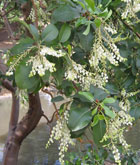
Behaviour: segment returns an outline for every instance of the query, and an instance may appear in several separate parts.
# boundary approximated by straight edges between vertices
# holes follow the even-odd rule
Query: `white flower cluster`
[[[135,13],[140,11],[140,0],[136,0],[132,3],[134,3],[133,6],[134,9],[132,10],[135,11]]]
[[[50,137],[50,138],[47,144],[46,143],[46,148],[48,148],[50,144],[54,142],[54,140],[58,140],[60,141],[59,152],[59,160],[61,164],[62,165],[64,165],[64,153],[67,152],[68,148],[69,145],[71,145],[69,144],[74,145],[74,141],[71,138],[70,131],[67,126],[67,123],[69,115],[68,111],[65,111],[64,114],[64,116],[62,116],[57,120],[56,125],[57,126],[53,127]]]
[[[84,67],[84,66],[81,65],[76,63],[73,61],[73,63],[72,68],[68,68],[67,72],[65,74],[66,79],[77,82],[78,83],[82,83],[80,84],[84,87],[82,88],[89,89],[90,84],[92,79],[91,76],[92,78],[92,73],[88,72]]]
[[[126,126],[131,125],[132,125],[132,123],[134,119],[128,114],[122,110],[117,113],[116,112],[116,116],[115,119],[110,120],[108,124],[107,130],[103,138],[104,141],[105,139],[105,141],[109,139],[111,139],[111,143],[107,146],[109,146],[110,149],[111,147],[112,152],[114,155],[115,162],[121,164],[120,155],[120,154],[116,146],[118,142],[119,141],[122,145],[123,147],[126,151],[129,150],[130,145],[128,145],[123,135],[124,129],[125,131]]]
[[[106,31],[112,34],[116,34],[117,32],[114,26],[113,25],[113,24],[110,25],[106,24],[104,28]]]
[[[36,20],[34,9],[32,8],[29,15],[27,19],[33,21],[31,22],[35,22],[35,18]]]
[[[90,84],[94,84],[94,85],[99,87],[102,88],[108,80],[108,77],[106,73],[102,72],[101,74],[97,73],[92,73],[86,70],[84,66],[81,65],[76,63],[73,60],[73,64],[72,68],[68,68],[67,72],[65,74],[66,79],[77,82],[78,83],[80,83],[84,90],[88,90],[90,88]]]
[[[115,145],[112,145],[111,148],[112,152],[114,156],[115,162],[119,164],[120,165],[121,164],[120,155],[119,151]]]
[[[126,112],[128,112],[130,109],[130,103],[128,99],[125,99],[121,100],[119,104],[120,108],[124,110]]]
[[[32,63],[32,70],[29,75],[30,77],[36,75],[37,72],[40,76],[44,76],[45,75],[45,71],[50,70],[48,71],[52,72],[56,71],[55,64],[51,62],[48,59],[47,61],[47,56],[45,55],[49,55],[54,56],[59,58],[60,57],[64,56],[64,54],[61,50],[57,51],[56,51],[52,48],[47,47],[43,47],[43,49],[42,47],[40,51],[35,57],[31,57],[29,61],[28,59],[27,66],[30,63]]]
[[[129,102],[128,98],[133,96],[139,93],[140,91],[140,90],[136,91],[137,92],[133,92],[127,93],[124,88],[123,90],[122,88],[121,95],[123,98],[120,102],[119,104],[120,108],[126,112],[129,112],[130,108],[130,100]]]
[[[60,57],[64,56],[65,54],[61,51],[63,50],[59,50],[57,51],[52,48],[47,47],[43,47],[40,52],[40,55],[45,56],[45,55],[49,55],[54,56],[59,58]]]
[[[6,73],[7,76],[13,75],[13,71],[14,72],[16,66],[20,63],[22,59],[26,57],[30,52],[32,50],[36,47],[34,46],[31,47],[27,50],[18,56],[17,56],[16,60],[14,60],[11,64],[9,69]]]
[[[127,97],[130,97],[132,94],[133,93],[133,95],[138,93],[138,90],[137,92],[132,92],[129,94],[127,94],[124,88],[121,92],[121,96],[123,97],[119,104],[119,105],[121,109],[118,113],[116,112],[115,111],[116,115],[115,119],[111,119],[107,124],[107,130],[103,138],[105,141],[109,139],[111,139],[111,143],[108,145],[111,149],[114,155],[115,162],[121,164],[120,155],[118,150],[116,146],[118,143],[118,142],[122,144],[124,150],[127,151],[130,149],[130,145],[128,145],[125,139],[123,134],[126,129],[126,127],[131,126],[134,120],[134,118],[129,115],[130,105],[130,103]]]
[[[107,29],[103,28],[104,33],[104,37],[101,33],[101,29],[97,29],[96,34],[96,36],[95,40],[89,61],[91,68],[95,69],[93,71],[99,75],[99,73],[105,73],[104,75],[104,79],[106,83],[108,81],[108,77],[106,73],[107,71],[106,60],[107,60],[112,64],[116,66],[118,65],[118,62],[121,62],[125,60],[124,58],[120,56],[119,50],[115,44],[113,40],[110,36]],[[104,43],[107,43],[105,44],[109,47],[105,47]],[[116,32],[117,31],[112,31],[112,33]],[[106,26],[107,28],[107,25]]]
[[[126,2],[126,6],[124,11],[121,16],[122,16],[123,19],[127,19],[125,18],[130,17],[131,18],[132,17],[137,18],[135,14],[136,12],[140,11],[140,0],[134,0],[132,3],[132,0],[123,0],[121,1]]]
[[[122,133],[119,137],[119,141],[125,149],[126,150],[128,150],[130,148],[130,144],[129,146],[124,138],[124,135]]]
[[[36,75],[37,72],[40,76],[44,76],[45,75],[45,71],[50,70],[48,71],[52,72],[56,71],[55,64],[48,61],[46,57],[44,56],[37,55],[37,56],[29,58],[31,59],[25,64],[29,65],[28,64],[32,63],[32,69],[29,75],[29,77],[31,77],[35,75]]]

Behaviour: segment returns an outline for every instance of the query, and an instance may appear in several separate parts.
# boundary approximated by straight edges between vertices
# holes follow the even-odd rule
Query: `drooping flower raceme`
[[[70,130],[68,129],[67,125],[69,114],[70,113],[66,110],[63,115],[64,116],[62,116],[57,120],[56,125],[57,126],[54,126],[51,132],[51,134],[48,142],[46,146],[48,148],[50,144],[54,142],[54,140],[59,140],[60,143],[59,148],[59,160],[61,164],[62,165],[64,165],[64,153],[67,152],[68,148],[69,145],[71,145],[69,144],[74,145],[74,141],[71,138]]]
[[[115,118],[110,120],[107,124],[107,130],[103,138],[105,141],[109,139],[112,141],[107,145],[112,151],[112,152],[114,155],[115,162],[121,164],[120,155],[118,150],[117,147],[118,141],[121,145],[122,144],[124,150],[127,152],[130,150],[130,145],[128,145],[126,141],[124,136],[124,132],[128,126],[132,126],[132,124],[134,120],[134,118],[129,115],[130,105],[130,101],[129,103],[128,97],[130,97],[135,95],[140,91],[135,92],[127,93],[124,88],[121,92],[122,99],[119,104],[119,105],[121,109],[118,113],[114,112],[116,113],[116,117]]]
[[[29,76],[31,77],[32,76],[36,75],[37,72],[40,76],[44,76],[46,71],[48,70],[48,71],[52,72],[56,71],[55,64],[51,62],[47,59],[47,55],[49,55],[54,56],[59,58],[60,57],[64,56],[64,52],[63,54],[61,50],[57,51],[56,51],[52,48],[47,47],[43,47],[40,51],[35,57],[31,57],[29,61],[28,59],[27,66],[30,63],[32,63],[32,69]]]

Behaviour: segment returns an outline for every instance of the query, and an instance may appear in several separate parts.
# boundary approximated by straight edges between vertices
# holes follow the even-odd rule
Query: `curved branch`
[[[12,129],[10,135],[7,140],[4,151],[4,155],[2,164],[5,165],[17,165],[18,155],[20,147],[20,146],[22,142],[25,138],[37,125],[40,120],[42,115],[42,111],[39,94],[38,93],[36,94],[29,94],[29,109],[27,113],[22,119],[16,126],[16,127]]]
[[[11,92],[14,93],[16,89],[14,88],[8,80],[1,80],[2,84],[2,86]]]

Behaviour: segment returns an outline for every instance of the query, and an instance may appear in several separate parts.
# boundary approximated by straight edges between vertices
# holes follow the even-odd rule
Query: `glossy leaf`
[[[85,0],[88,5],[92,10],[93,12],[95,9],[95,4],[94,0]]]
[[[30,32],[35,40],[38,40],[39,38],[39,34],[37,29],[34,25],[30,24],[29,26],[30,28]]]
[[[51,102],[56,102],[63,101],[65,99],[61,96],[57,96],[53,98],[52,97]]]
[[[58,30],[55,25],[51,24],[49,24],[43,31],[41,37],[42,35],[42,40],[48,42],[50,42],[57,38],[58,34]]]
[[[90,25],[91,23],[89,21],[86,29],[83,33],[84,35],[88,35],[90,31]]]
[[[90,91],[94,96],[95,101],[96,99],[100,101],[101,100],[102,100],[108,96],[108,94],[102,89],[96,87],[92,85],[91,84]]]
[[[86,99],[91,102],[95,101],[94,100],[94,99],[93,95],[89,92],[80,92],[82,91],[78,92],[78,94]]]
[[[80,15],[79,11],[75,8],[74,8],[71,6],[67,4],[66,5],[62,5],[55,10],[52,15],[52,19],[56,22],[66,22],[71,21],[79,17],[80,17]]]
[[[19,40],[18,43],[19,44],[17,44],[13,47],[10,49],[10,53],[13,55],[17,55],[21,54],[25,51],[30,47],[33,45],[34,41],[34,40],[28,37],[27,38]]]
[[[104,120],[99,120],[99,121],[93,128],[93,139],[96,145],[99,146],[100,146],[104,144],[100,142],[102,139],[106,131],[106,126]]]
[[[116,114],[115,116],[115,113],[106,106],[103,106],[105,113],[105,114],[111,118],[115,118]]]
[[[71,34],[71,29],[69,25],[68,24],[64,24],[61,28],[60,30],[59,37],[59,41],[63,43],[67,41],[69,38]]]
[[[94,116],[97,112],[97,106],[96,108],[92,110],[92,116]]]
[[[98,115],[96,115],[93,120],[92,124],[91,125],[93,128],[97,123],[98,125],[99,120]]]
[[[99,19],[95,19],[94,22],[97,28],[100,27],[101,23],[101,20]]]
[[[75,132],[83,129],[88,126],[91,121],[92,118],[91,111],[89,108],[90,107],[79,107],[81,108],[76,107],[70,110],[70,114],[68,122],[68,126],[72,132]]]
[[[38,86],[40,82],[39,76],[35,75],[37,76],[29,77],[30,72],[32,68],[30,65],[26,65],[26,60],[22,61],[16,68],[15,75],[15,79],[17,86],[21,89],[30,89],[34,90],[33,89],[35,90]]]
[[[110,97],[111,98],[105,98],[103,101],[104,104],[110,103],[114,103],[115,101],[115,99]]]

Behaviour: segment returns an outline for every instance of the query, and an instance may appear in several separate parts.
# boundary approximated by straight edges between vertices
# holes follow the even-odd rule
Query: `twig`
[[[113,11],[118,17],[123,24],[129,29],[140,39],[140,34],[139,33],[134,31],[133,27],[132,27],[124,21],[118,13],[114,10]]]
[[[51,92],[50,92],[46,89],[42,89],[43,92],[48,94],[52,97],[50,98],[53,98],[53,96]],[[55,103],[53,103],[53,105],[57,114],[57,119],[59,114],[59,113]]]
[[[72,81],[73,85],[77,92],[79,91],[78,87],[76,86],[75,82]]]
[[[11,11],[15,9],[15,7],[12,8],[8,10],[8,11],[3,14],[0,14],[1,17],[5,16],[11,12]]]
[[[47,119],[49,118],[43,113],[45,112],[42,112],[42,116],[46,119],[48,123],[52,123],[55,115],[57,112],[55,111],[52,116],[51,120]]]

